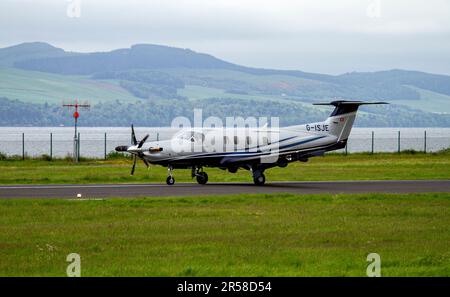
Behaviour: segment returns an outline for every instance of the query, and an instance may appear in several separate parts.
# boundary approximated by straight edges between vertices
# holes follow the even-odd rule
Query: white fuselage
[[[277,154],[281,156],[294,153],[325,149],[348,137],[356,112],[333,117],[329,117],[326,121],[302,125],[292,126],[277,129],[259,128],[194,128],[181,130],[168,140],[147,142],[138,150],[143,153],[143,157],[151,163],[167,162],[171,163],[190,159],[229,158],[242,160],[270,156]],[[131,146],[127,151],[132,152],[137,150],[136,146]]]

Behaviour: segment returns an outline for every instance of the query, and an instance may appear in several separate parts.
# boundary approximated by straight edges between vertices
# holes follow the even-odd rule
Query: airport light
[[[63,107],[74,108],[75,108],[75,110],[73,114],[74,122],[74,140],[73,151],[74,149],[73,156],[74,162],[78,162],[79,160],[79,150],[80,146],[79,137],[77,131],[77,125],[78,119],[80,115],[78,109],[81,108],[86,108],[86,109],[90,108],[90,104],[87,102],[81,104],[76,100],[74,101],[76,102],[72,103],[63,104]]]

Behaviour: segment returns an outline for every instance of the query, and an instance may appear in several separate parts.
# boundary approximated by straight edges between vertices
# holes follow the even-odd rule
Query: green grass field
[[[76,94],[77,98],[81,101],[87,100],[92,103],[112,101],[119,99],[124,102],[136,102],[138,99],[122,88],[115,81],[103,81],[90,79],[86,77],[61,75],[39,72],[7,68],[0,68],[0,97],[6,97],[13,100],[16,99],[26,102],[35,103],[46,103],[60,104],[65,100],[69,100],[72,95],[68,94]]]
[[[295,162],[290,164],[287,168],[274,168],[266,171],[267,182],[274,181],[349,180],[388,180],[401,179],[405,180],[428,179],[450,179],[450,152],[433,154],[414,153],[390,154],[351,154],[346,156],[339,154],[332,154],[321,157],[312,158],[306,163]],[[151,166],[148,171],[143,163],[139,162],[134,176],[130,176],[131,160],[123,158],[105,161],[96,160],[84,161],[78,164],[74,164],[70,161],[58,160],[52,161],[32,160],[0,161],[0,184],[36,184],[81,183],[132,183],[137,182],[152,183],[159,183],[164,182],[167,176],[167,169],[159,166]],[[241,170],[234,174],[215,168],[206,168],[210,182],[252,182],[249,171]],[[175,170],[174,172],[177,182],[192,182],[189,170]]]
[[[284,194],[170,198],[109,199],[103,201],[49,200],[0,200],[0,276],[64,276],[67,267],[66,256],[73,252],[81,255],[81,276],[366,276],[367,254],[374,252],[381,255],[381,276],[450,276],[450,193],[436,194],[299,195]]]
[[[395,104],[396,103],[408,106],[412,108],[419,109],[430,112],[440,113],[445,112],[450,113],[450,96],[422,89],[412,86],[407,86],[415,91],[417,91],[420,95],[420,99],[416,100],[395,100]]]
[[[80,253],[83,276],[350,276],[365,276],[368,254],[374,252],[381,255],[382,276],[450,276],[450,193],[433,194],[300,195],[286,194],[256,195],[234,195],[207,197],[111,199],[86,201],[56,199],[0,200],[0,276],[27,276],[31,275],[64,276],[67,267],[66,256],[73,252]],[[336,154],[313,158],[307,163],[294,163],[285,168],[275,168],[267,171],[267,181],[296,180],[445,179],[450,177],[450,156],[448,152],[433,154],[412,153],[392,154],[352,154],[347,156]],[[167,173],[165,168],[153,166],[148,170],[140,163],[133,178],[129,174],[131,159],[116,158],[111,160],[85,160],[78,164],[63,160],[46,161],[33,159],[0,161],[0,184],[97,183],[164,182]],[[211,181],[251,181],[249,173],[243,170],[234,175],[218,169],[207,168]],[[177,182],[192,182],[189,170],[175,170]]]

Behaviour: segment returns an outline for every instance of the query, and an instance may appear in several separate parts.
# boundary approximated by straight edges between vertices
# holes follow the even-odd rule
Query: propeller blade
[[[136,145],[138,143],[136,138],[133,123],[131,126],[131,132],[132,130],[131,136],[133,144],[134,145]]]
[[[129,175],[133,176],[135,170],[136,162],[136,155],[133,155],[133,164],[131,172],[131,174]]]
[[[140,148],[141,148],[147,139],[148,139],[149,135],[148,133],[139,143],[137,147]]]
[[[145,164],[147,167],[148,169],[149,165],[149,164],[143,157],[142,160]]]

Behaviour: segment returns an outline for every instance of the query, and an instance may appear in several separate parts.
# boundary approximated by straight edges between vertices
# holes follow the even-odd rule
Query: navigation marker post
[[[68,107],[70,108],[74,106],[75,110],[73,114],[74,120],[74,139],[73,152],[73,156],[74,162],[78,162],[79,160],[79,149],[80,145],[79,140],[79,133],[77,133],[77,123],[79,116],[78,108],[90,108],[90,104],[86,103],[81,104],[76,100],[75,99],[75,103],[63,104],[63,107]]]

